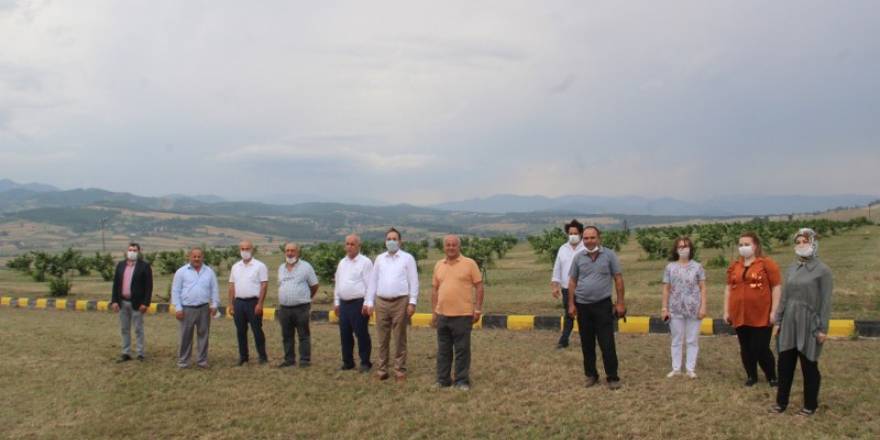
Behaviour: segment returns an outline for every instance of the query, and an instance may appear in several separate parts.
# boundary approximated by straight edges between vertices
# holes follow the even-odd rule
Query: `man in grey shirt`
[[[310,304],[319,287],[318,279],[312,266],[307,262],[299,259],[300,253],[299,245],[289,242],[285,246],[285,262],[278,267],[279,297],[279,307],[277,315],[277,319],[281,326],[284,352],[284,361],[279,364],[279,368],[295,366],[295,348],[294,335],[298,334],[299,343],[300,367],[304,368],[310,366]]]
[[[601,233],[596,226],[587,226],[583,233],[583,242],[586,250],[577,254],[573,259],[570,270],[568,290],[575,293],[569,295],[568,312],[571,317],[577,319],[580,335],[584,369],[587,387],[595,385],[598,381],[595,347],[597,339],[602,352],[603,362],[609,389],[620,389],[620,381],[618,375],[618,364],[614,336],[614,317],[624,317],[626,312],[624,300],[624,284],[618,258],[613,251],[601,246]],[[617,298],[616,304],[612,304],[611,297],[612,279],[616,288]]]

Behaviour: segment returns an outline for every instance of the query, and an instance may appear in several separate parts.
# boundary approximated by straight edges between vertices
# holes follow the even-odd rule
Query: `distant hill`
[[[819,212],[831,209],[863,206],[879,197],[875,195],[859,195],[849,194],[826,196],[804,196],[800,195],[782,196],[744,195],[721,196],[700,202],[690,202],[669,198],[650,198],[635,196],[612,197],[573,195],[556,197],[534,196],[525,196],[505,194],[431,205],[432,208],[447,210],[492,213],[547,211],[557,211],[561,210],[599,214],[613,213],[624,214],[698,216],[756,216]]]
[[[38,183],[34,183],[20,184],[8,179],[0,179],[0,192],[17,189],[21,189],[36,192],[40,192],[59,191],[59,189],[53,186],[45,184]]]

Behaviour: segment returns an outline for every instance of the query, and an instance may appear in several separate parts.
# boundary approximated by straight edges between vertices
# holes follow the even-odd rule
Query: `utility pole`
[[[99,220],[99,221],[101,232],[102,248],[102,252],[106,252],[105,238],[105,234],[104,229],[105,231],[106,224],[109,219],[109,217],[104,217]]]

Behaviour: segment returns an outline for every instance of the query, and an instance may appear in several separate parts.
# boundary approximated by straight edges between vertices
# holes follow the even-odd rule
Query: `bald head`
[[[346,255],[350,258],[355,258],[359,254],[361,245],[361,241],[360,237],[356,234],[349,234],[345,239],[345,247]]]
[[[452,234],[444,236],[444,251],[448,259],[453,259],[457,258],[460,254],[460,239],[457,235]]]
[[[252,242],[248,240],[242,240],[239,244],[240,252],[242,259],[246,262],[250,261],[253,255],[254,248]]]

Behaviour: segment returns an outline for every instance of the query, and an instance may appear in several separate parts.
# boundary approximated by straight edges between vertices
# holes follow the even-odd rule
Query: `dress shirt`
[[[188,263],[176,271],[172,284],[172,303],[177,311],[182,310],[183,306],[197,306],[210,303],[212,307],[219,307],[220,303],[219,296],[219,289],[215,274],[211,268],[206,265],[202,265],[199,271],[196,270]]]
[[[244,299],[253,298],[260,298],[261,282],[268,282],[268,270],[265,264],[253,257],[247,264],[242,259],[231,267],[229,282],[234,284],[234,292],[235,298],[240,298]]]
[[[368,289],[369,280],[373,265],[369,258],[359,254],[352,259],[347,256],[341,259],[339,263],[335,274],[334,305],[338,306],[341,300],[351,300],[365,297]]]
[[[409,303],[413,305],[417,303],[419,291],[419,282],[416,262],[412,255],[402,250],[398,250],[395,254],[387,252],[383,253],[376,257],[371,274],[365,305],[373,306],[376,295],[386,299],[392,299],[402,296],[409,295]]]
[[[130,300],[131,296],[131,285],[136,262],[132,261],[127,261],[126,266],[124,272],[122,286],[122,291],[121,293],[124,300]]]
[[[569,243],[563,244],[558,250],[553,270],[551,281],[559,283],[564,290],[568,288],[570,268],[575,255],[586,250],[583,244],[583,241],[579,241],[577,246],[573,249]]]
[[[294,306],[304,304],[311,303],[311,286],[318,285],[318,278],[312,266],[307,262],[302,260],[298,260],[289,271],[285,262],[278,267],[279,293],[279,304],[285,306]]]

